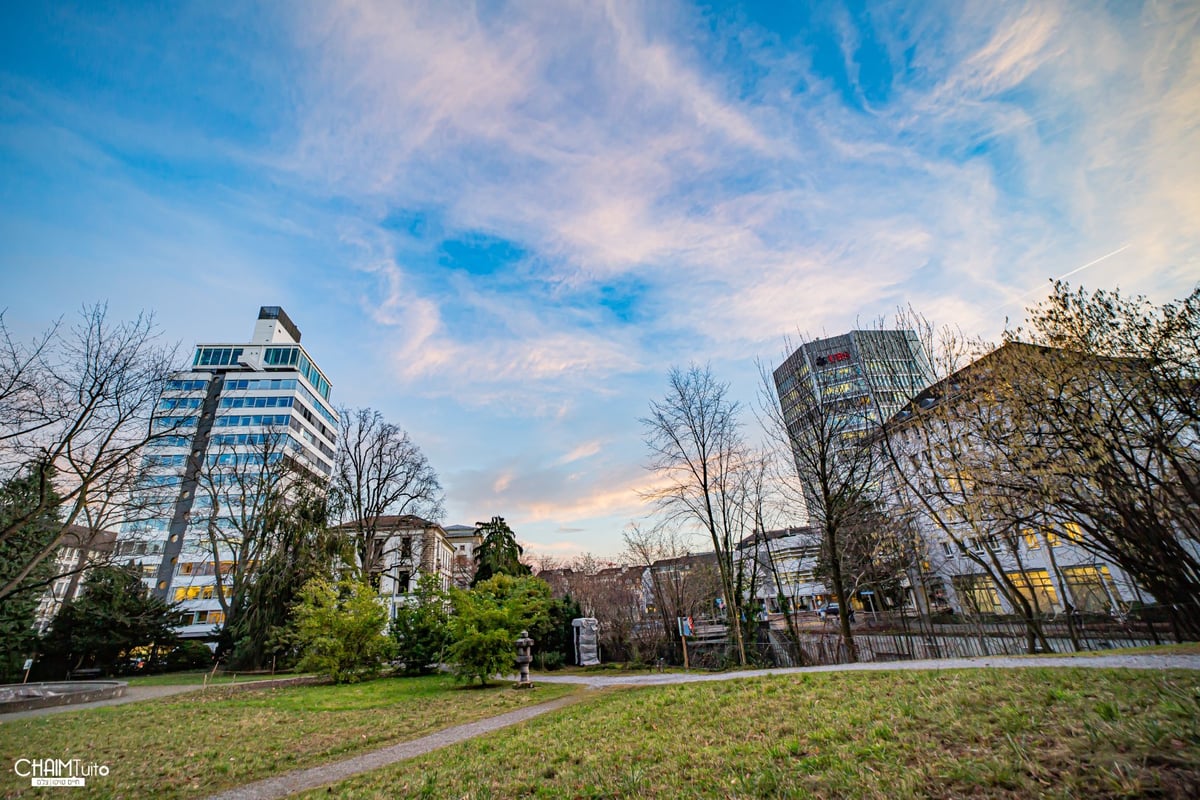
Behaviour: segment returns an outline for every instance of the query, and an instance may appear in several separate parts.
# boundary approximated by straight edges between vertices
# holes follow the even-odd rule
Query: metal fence
[[[1031,651],[1028,628],[1021,621],[969,621],[950,623],[931,623],[910,619],[854,626],[852,633],[860,661],[888,661],[920,659],[966,658],[994,655],[1020,655]],[[1033,641],[1034,650],[1060,653],[1153,645],[1163,641],[1163,633],[1146,624],[1076,624],[1074,639],[1066,621],[1059,618],[1041,621],[1044,642],[1039,639]],[[831,664],[842,663],[847,660],[846,648],[840,630],[826,631],[800,630],[795,646],[784,632],[770,629],[767,643],[771,658],[778,663]]]
[[[851,626],[859,660],[880,662],[921,659],[942,659],[1025,654],[1031,650],[1026,626],[1022,622],[1010,620],[933,622],[896,616],[889,619],[859,620]],[[746,643],[748,658],[756,664],[775,666],[830,665],[848,662],[847,648],[835,619],[827,623],[806,620],[799,627],[796,643],[781,620],[760,624],[757,638]],[[1049,652],[1068,653],[1078,650],[1102,650],[1158,644],[1168,640],[1165,630],[1148,624],[1098,621],[1076,623],[1074,641],[1064,618],[1042,620],[1041,627]],[[710,634],[706,640],[694,643],[690,650],[692,667],[719,669],[735,664],[737,659],[727,640]],[[1035,644],[1035,652],[1046,652],[1043,644],[1039,639]]]

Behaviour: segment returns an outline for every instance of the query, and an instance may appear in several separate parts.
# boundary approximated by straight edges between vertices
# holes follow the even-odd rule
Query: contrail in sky
[[[1052,280],[1062,280],[1078,273],[1122,252],[1130,247],[1131,243],[1126,243],[1117,249],[1111,252],[1093,260]],[[1042,290],[1042,287],[1037,287],[1019,296],[1011,302],[1017,302],[1035,292]]]

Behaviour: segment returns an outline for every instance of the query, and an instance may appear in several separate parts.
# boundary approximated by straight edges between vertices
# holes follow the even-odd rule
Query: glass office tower
[[[334,465],[338,416],[330,402],[331,383],[300,342],[301,333],[280,306],[261,307],[250,342],[235,344],[201,344],[196,347],[190,370],[175,375],[164,392],[153,424],[170,432],[148,448],[145,460],[149,475],[143,490],[144,513],[124,526],[116,549],[121,559],[141,566],[144,579],[158,596],[183,603],[183,624],[179,632],[186,637],[208,637],[224,619],[216,574],[226,575],[239,554],[240,526],[262,498],[241,497],[238,492],[259,492],[265,475],[308,476],[322,489],[327,486]]]

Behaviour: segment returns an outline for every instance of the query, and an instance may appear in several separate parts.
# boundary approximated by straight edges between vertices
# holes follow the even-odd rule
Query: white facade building
[[[369,579],[378,590],[380,598],[389,609],[389,619],[394,618],[398,607],[412,602],[420,579],[431,574],[436,577],[439,590],[446,591],[454,584],[453,572],[456,551],[444,528],[438,524],[413,515],[392,515],[369,519],[369,525],[353,522],[343,524],[337,529],[352,537],[365,528],[370,528],[373,553],[370,562],[375,565]]]
[[[245,495],[267,474],[308,475],[323,489],[333,472],[339,416],[330,402],[331,383],[302,345],[300,332],[280,306],[262,306],[249,342],[196,345],[191,368],[174,376],[160,400],[154,424],[172,433],[153,442],[145,458],[152,475],[142,497],[152,511],[142,520],[125,524],[117,548],[118,560],[141,565],[146,582],[159,597],[182,603],[184,622],[179,632],[186,637],[208,637],[225,618],[217,592],[217,573],[227,574],[239,554],[239,521],[254,515],[253,500]]]
[[[1152,604],[1155,598],[1140,588],[1118,566],[1084,546],[1084,536],[1077,525],[1047,522],[1059,516],[1037,498],[1014,495],[1006,500],[1014,511],[994,519],[976,500],[973,474],[993,472],[1000,461],[980,432],[985,423],[999,427],[1005,420],[1004,409],[975,385],[986,376],[988,363],[1004,350],[1019,358],[1023,346],[1009,343],[923,391],[887,422],[886,429],[877,434],[874,446],[891,450],[884,459],[891,467],[889,496],[894,504],[893,513],[913,520],[924,546],[922,583],[930,606],[947,605],[959,613],[988,615],[1020,613],[996,581],[997,577],[1012,583],[1011,594],[1019,593],[1040,615],[1054,615],[1072,609],[1085,614],[1105,615],[1135,604]]]
[[[116,534],[106,530],[93,530],[77,525],[69,525],[66,530],[54,554],[55,579],[43,592],[35,613],[35,626],[39,633],[45,633],[64,604],[78,597],[92,565],[107,562],[112,553]]]
[[[468,589],[475,574],[475,551],[482,543],[483,537],[477,525],[446,525],[444,529],[450,543],[454,549],[452,572],[452,582],[457,588]]]
[[[761,604],[762,608],[769,613],[785,613],[784,602],[793,612],[819,609],[834,598],[816,573],[822,542],[822,535],[819,529],[812,527],[792,527],[748,536],[738,545],[736,557],[745,576],[755,569],[755,594],[750,600]]]

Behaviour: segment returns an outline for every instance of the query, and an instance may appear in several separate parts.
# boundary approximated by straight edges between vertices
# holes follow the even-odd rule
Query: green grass
[[[1113,655],[1200,655],[1200,642],[1189,642],[1184,643],[1108,649],[1064,654],[1081,657],[1091,657]]]
[[[576,691],[577,687],[545,684],[528,691],[513,691],[507,683],[484,689],[464,687],[441,675],[424,678],[387,679],[347,686],[302,686],[246,692],[227,688],[188,693],[164,699],[0,723],[0,797],[31,795],[29,780],[16,778],[11,767],[17,757],[75,759],[109,765],[108,777],[89,779],[88,796],[177,798],[194,797],[302,767],[334,761],[452,726],[546,701]],[[62,789],[38,790],[61,794]]]
[[[1026,669],[794,675],[713,683],[606,691],[502,733],[492,734],[311,793],[307,797],[391,798],[408,796],[461,798],[760,797],[1067,797],[1200,797],[1200,676],[1189,671]]]
[[[127,682],[131,686],[202,685],[211,673],[203,671],[188,671],[171,673],[114,679]],[[258,673],[250,674],[228,673],[219,673],[209,678],[208,685],[220,685],[255,681],[285,679],[299,676],[291,674],[266,674]]]

